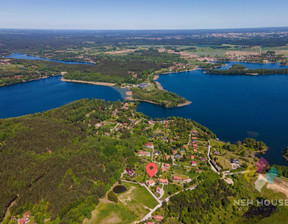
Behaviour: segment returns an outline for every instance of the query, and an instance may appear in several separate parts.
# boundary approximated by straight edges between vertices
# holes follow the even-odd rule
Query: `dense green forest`
[[[88,216],[100,197],[118,180],[126,165],[135,162],[134,149],[139,141],[136,136],[126,140],[114,140],[108,137],[96,135],[88,129],[86,113],[94,111],[91,119],[95,122],[101,121],[110,116],[108,111],[104,115],[101,111],[113,104],[100,100],[81,100],[60,108],[43,113],[15,118],[0,120],[0,213],[0,219],[2,219],[10,203],[17,198],[17,206],[11,208],[12,214],[16,215],[32,209],[34,205],[43,201],[49,202],[48,215],[55,219],[60,218],[62,223],[79,222],[79,218]],[[113,105],[117,109],[117,102]]]
[[[86,31],[60,30],[56,32],[47,30],[0,30],[1,39],[0,37],[1,48],[0,53],[17,52],[27,52],[43,54],[57,50],[67,49],[71,48],[96,47],[103,48],[103,45],[123,46],[132,45],[186,45],[190,46],[201,45],[210,45],[223,48],[222,44],[229,44],[251,46],[285,46],[288,42],[288,37],[285,35],[281,35],[281,32],[286,32],[288,28],[284,27],[282,28],[234,29],[202,30],[146,30],[116,31]],[[217,37],[210,34],[219,33],[224,35],[230,33],[230,32],[239,33],[246,38],[238,38],[226,36],[221,36]],[[248,35],[251,34],[255,34],[255,32],[261,35]]]
[[[186,99],[174,93],[169,92],[164,90],[159,90],[157,89],[149,91],[138,88],[133,88],[132,90],[133,94],[133,98],[139,100],[145,101],[149,101],[165,107],[174,107],[180,104],[182,104],[186,102]]]
[[[165,204],[164,210],[165,212],[165,220],[173,220],[173,217],[178,217],[179,223],[189,224],[193,223],[197,224],[200,223],[204,224],[207,223],[247,223],[252,224],[261,222],[261,220],[275,214],[275,217],[280,214],[286,214],[286,208],[277,208],[276,206],[257,203],[259,201],[267,199],[269,200],[271,196],[271,193],[265,194],[267,193],[262,194],[262,199],[260,196],[261,194],[257,191],[253,191],[254,186],[251,182],[247,182],[242,174],[233,176],[234,185],[229,185],[222,179],[213,172],[206,172],[199,176],[197,181],[199,183],[196,188],[197,189],[184,191],[172,197],[171,198],[169,204]],[[253,203],[249,207],[243,208],[238,201],[244,199]],[[275,200],[275,194],[272,198]],[[170,223],[169,221],[164,223]]]
[[[87,81],[93,81],[110,82],[119,84],[124,83],[139,83],[146,79],[148,75],[155,71],[167,68],[176,62],[187,62],[183,59],[181,59],[179,55],[164,53],[160,53],[156,50],[151,49],[147,50],[141,50],[122,56],[101,55],[91,56],[95,60],[95,64],[67,64],[49,61],[29,60],[12,60],[10,66],[0,66],[0,85],[8,85],[52,75],[52,74],[56,74],[60,75],[61,72],[66,72],[63,78]],[[132,77],[132,73],[137,74],[137,78]]]
[[[205,69],[205,72],[210,74],[223,75],[264,75],[281,74],[288,74],[288,69],[247,69],[245,68],[247,67],[238,65],[238,66],[233,65],[230,69],[221,70],[215,69]]]

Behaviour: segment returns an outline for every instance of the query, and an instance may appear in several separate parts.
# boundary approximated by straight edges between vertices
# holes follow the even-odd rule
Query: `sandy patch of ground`
[[[126,94],[128,96],[132,96],[132,91],[127,91]]]
[[[138,49],[127,49],[123,50],[115,51],[104,52],[107,54],[121,54],[130,53],[135,51]]]
[[[158,89],[160,90],[164,90],[161,84],[159,83],[161,82],[155,81],[155,83]]]
[[[119,196],[118,197],[119,201],[125,205],[127,205],[127,203],[125,202],[130,201],[131,201],[131,197],[133,193],[133,192],[136,188],[133,186],[131,186],[129,190],[123,194]]]
[[[198,58],[198,55],[187,52],[176,52],[170,49],[161,48],[157,50],[159,51],[157,52],[161,53],[165,52],[173,54],[178,54],[184,58],[188,59],[191,58],[189,59],[194,58]]]
[[[275,179],[273,183],[274,184],[272,184],[268,182],[267,187],[269,189],[274,190],[278,192],[284,193],[288,199],[288,180],[286,179],[281,179],[280,181]]]
[[[278,54],[282,54],[286,56],[288,55],[288,50],[276,50],[274,51]]]
[[[61,81],[70,82],[82,83],[87,84],[97,85],[108,86],[114,86],[117,85],[113,83],[99,82],[88,81],[76,80],[72,80],[61,78]]]
[[[228,51],[224,54],[230,56],[240,56],[255,55],[260,55],[260,54],[259,52],[245,51]]]

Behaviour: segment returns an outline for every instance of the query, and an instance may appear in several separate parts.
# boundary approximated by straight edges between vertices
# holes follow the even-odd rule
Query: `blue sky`
[[[186,29],[231,28],[266,27],[284,26],[288,26],[288,0],[181,0],[80,0],[0,0],[0,28],[32,28],[55,29]]]

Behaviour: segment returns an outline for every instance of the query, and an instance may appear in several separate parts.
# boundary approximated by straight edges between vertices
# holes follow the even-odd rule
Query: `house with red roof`
[[[138,153],[138,156],[149,156],[152,155],[148,152],[140,150]]]
[[[24,218],[20,219],[18,219],[18,224],[26,224],[26,222]]]
[[[157,185],[156,192],[159,193],[161,192],[161,188],[158,186]]]
[[[170,156],[171,155],[166,155],[166,160],[169,160]]]
[[[182,181],[183,179],[181,177],[177,176],[172,176],[172,179],[175,181]]]
[[[145,146],[145,148],[149,149],[153,149],[154,147],[155,146],[151,143],[146,143]]]
[[[191,161],[191,165],[193,166],[197,166],[197,165],[196,161]]]
[[[165,162],[164,167],[169,169],[171,166],[170,164],[166,163]]]
[[[155,121],[151,120],[150,119],[149,124],[154,124],[154,122]]]
[[[162,221],[163,220],[163,216],[157,215],[152,218],[155,219],[157,221]]]
[[[154,180],[150,179],[151,180],[146,181],[146,185],[149,186],[154,186],[155,184]]]
[[[134,176],[135,174],[135,173],[132,169],[126,168],[126,171],[129,176]]]
[[[161,178],[157,181],[159,181],[159,184],[166,184],[164,185],[168,184],[168,179],[161,179]]]

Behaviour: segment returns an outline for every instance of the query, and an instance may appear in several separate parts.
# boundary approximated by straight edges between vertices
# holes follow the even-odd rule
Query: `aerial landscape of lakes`
[[[231,76],[227,75],[220,75],[204,74],[202,70],[197,70],[186,72],[165,74],[160,76],[158,80],[165,89],[178,94],[193,102],[190,105],[178,108],[165,108],[153,104],[141,102],[137,110],[153,118],[160,117],[178,116],[194,120],[204,125],[213,131],[217,135],[220,140],[235,142],[243,139],[247,137],[252,137],[265,142],[270,147],[264,156],[271,164],[287,165],[287,163],[281,155],[281,153],[288,144],[288,119],[287,115],[288,107],[288,75],[262,75],[258,76],[236,75]],[[68,103],[81,98],[98,98],[112,101],[123,100],[125,96],[125,90],[115,87],[110,87],[77,83],[68,83],[61,81],[61,75],[48,78],[4,87],[0,88],[0,118],[13,117],[48,110]],[[229,62],[222,68],[227,69],[233,64],[241,64],[249,68],[263,68],[276,69],[287,68],[287,66],[280,66],[280,64],[262,64],[239,62]],[[13,58],[17,58],[17,55],[22,59],[37,60],[42,60],[41,58],[20,54],[13,54]],[[79,63],[77,62],[62,62],[65,63]]]

